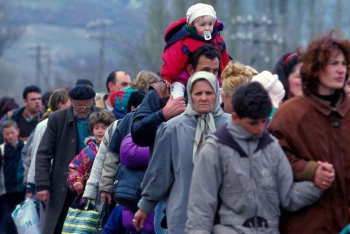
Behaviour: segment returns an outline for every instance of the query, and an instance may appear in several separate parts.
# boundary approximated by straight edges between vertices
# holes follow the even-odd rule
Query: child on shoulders
[[[223,23],[217,19],[215,9],[210,5],[201,3],[197,3],[189,8],[185,18],[180,19],[172,23],[165,31],[165,39],[166,45],[162,57],[164,63],[161,69],[161,76],[166,82],[171,83],[171,93],[174,98],[184,96],[184,91],[190,75],[186,72],[186,67],[190,56],[197,48],[206,43],[212,43],[221,52],[220,69],[221,72],[229,62],[230,60],[229,56],[226,50],[225,42],[220,33],[223,29]]]

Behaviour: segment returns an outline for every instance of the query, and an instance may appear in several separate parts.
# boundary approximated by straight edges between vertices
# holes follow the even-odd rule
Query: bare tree
[[[0,0],[0,58],[1,58],[5,51],[7,49],[17,41],[23,33],[25,29],[21,26],[12,25],[9,19],[9,11],[10,7],[9,2],[8,0]]]

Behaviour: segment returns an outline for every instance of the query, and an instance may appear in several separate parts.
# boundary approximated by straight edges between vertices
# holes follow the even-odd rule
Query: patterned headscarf
[[[204,140],[206,135],[213,133],[216,129],[214,118],[214,116],[219,116],[223,114],[223,112],[220,106],[220,97],[219,84],[215,75],[211,73],[203,71],[201,71],[193,74],[188,81],[187,86],[188,100],[188,104],[184,113],[186,115],[191,116],[195,116],[197,119],[197,125],[194,143],[193,148],[193,156],[195,155],[200,146]],[[193,85],[197,80],[205,80],[209,82],[213,89],[216,96],[215,104],[214,105],[213,110],[206,114],[201,114],[197,112],[194,108],[192,97],[191,97]]]

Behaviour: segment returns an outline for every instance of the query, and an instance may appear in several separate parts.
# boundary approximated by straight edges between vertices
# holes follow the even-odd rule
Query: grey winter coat
[[[301,182],[293,183],[293,176],[290,164],[276,139],[266,132],[259,138],[254,137],[239,126],[231,122],[219,129],[212,135],[208,136],[200,151],[195,159],[195,163],[188,207],[187,234],[219,234],[243,233],[247,234],[266,233],[277,234],[279,226],[280,206],[290,211],[298,210],[317,201],[322,193],[312,182]],[[217,135],[226,135],[226,141],[218,138]]]
[[[182,114],[159,126],[157,133],[155,147],[148,168],[141,186],[142,192],[142,198],[139,203],[138,207],[148,213],[152,212],[159,201],[166,199],[166,211],[168,230],[169,234],[177,233],[182,234],[185,232],[186,215],[189,192],[193,168],[193,147],[197,124],[196,117]],[[224,124],[229,117],[229,115],[225,113],[214,117],[215,125],[218,128]]]

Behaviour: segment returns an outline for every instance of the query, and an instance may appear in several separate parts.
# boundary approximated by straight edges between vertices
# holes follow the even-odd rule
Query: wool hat
[[[187,11],[186,16],[187,22],[188,24],[192,23],[195,19],[201,16],[212,16],[216,21],[216,13],[213,7],[210,5],[202,3],[198,3],[196,4],[191,6]]]
[[[285,94],[285,92],[284,88],[282,84],[278,78],[278,75],[274,74],[274,76],[271,72],[267,71],[264,71],[254,76],[251,81],[255,81],[260,83],[265,89],[268,93],[274,108],[278,108],[278,107],[282,100]]]
[[[128,112],[128,105],[131,94],[137,90],[131,87],[127,87],[117,91],[116,90],[115,95],[113,92],[111,96],[112,100],[110,99],[111,102],[114,107],[113,112],[116,118],[118,119],[122,119]],[[114,99],[113,101],[113,97],[114,95]]]
[[[69,91],[69,97],[75,100],[86,100],[94,98],[96,94],[94,90],[91,88],[85,85],[78,85]]]

